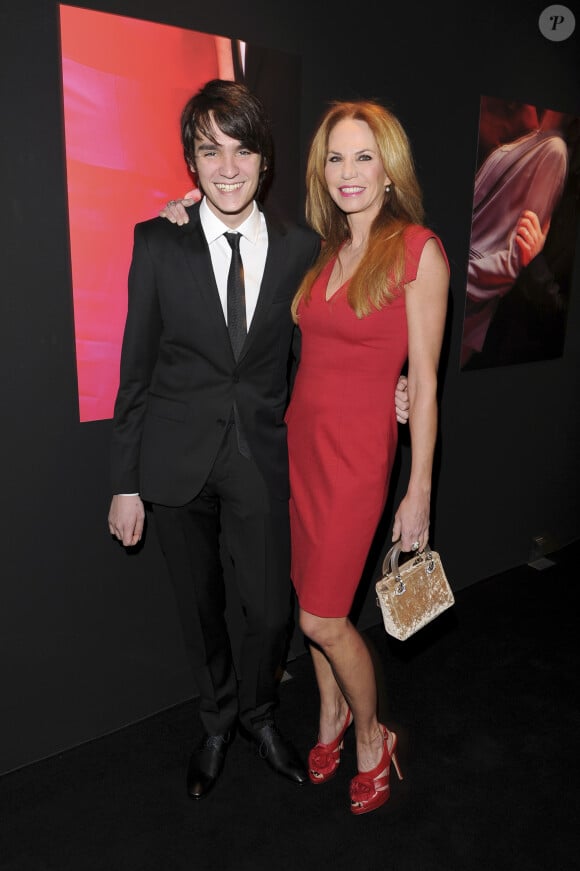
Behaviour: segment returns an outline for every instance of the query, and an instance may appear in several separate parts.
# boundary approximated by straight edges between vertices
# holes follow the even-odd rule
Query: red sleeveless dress
[[[397,443],[397,427],[394,398],[397,380],[407,357],[407,325],[404,290],[399,291],[391,303],[359,320],[347,302],[345,284],[326,302],[325,295],[334,260],[328,264],[314,284],[309,302],[298,307],[303,348],[287,416],[290,480],[290,511],[292,562],[292,578],[301,608],[318,616],[341,617],[348,615],[384,507]],[[444,253],[440,240],[428,229],[413,224],[404,232],[407,247],[404,284],[415,279],[423,247],[429,238],[435,238]]]

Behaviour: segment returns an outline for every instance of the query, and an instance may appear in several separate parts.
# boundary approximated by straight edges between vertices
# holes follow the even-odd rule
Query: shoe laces
[[[278,728],[277,723],[273,720],[264,722],[262,729],[267,727],[268,735],[276,735],[281,742],[286,743]],[[259,756],[264,759],[269,755],[269,746],[266,738],[263,738],[260,742],[258,749]]]
[[[224,735],[208,735],[205,739],[203,745],[204,749],[219,749],[223,745],[227,745],[229,742],[229,732]]]

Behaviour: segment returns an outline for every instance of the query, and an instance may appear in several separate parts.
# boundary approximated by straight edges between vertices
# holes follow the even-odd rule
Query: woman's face
[[[325,178],[330,196],[346,215],[368,212],[373,219],[380,209],[384,199],[385,186],[391,183],[384,169],[375,138],[369,126],[365,121],[349,118],[338,121],[329,136],[325,166]]]

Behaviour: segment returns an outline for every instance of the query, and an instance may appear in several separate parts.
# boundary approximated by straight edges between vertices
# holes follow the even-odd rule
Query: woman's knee
[[[308,613],[310,612],[300,611],[300,627],[303,633],[313,642],[324,649],[340,643],[346,629],[346,618],[335,618],[321,617]]]

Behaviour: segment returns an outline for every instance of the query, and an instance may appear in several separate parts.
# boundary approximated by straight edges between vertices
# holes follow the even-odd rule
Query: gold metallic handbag
[[[386,631],[390,635],[399,640],[405,640],[454,604],[454,596],[449,584],[438,553],[430,549],[428,544],[423,552],[418,553],[399,567],[399,558],[401,551],[400,542],[396,542],[388,551],[382,565],[382,578],[376,583],[377,603],[381,610]]]

